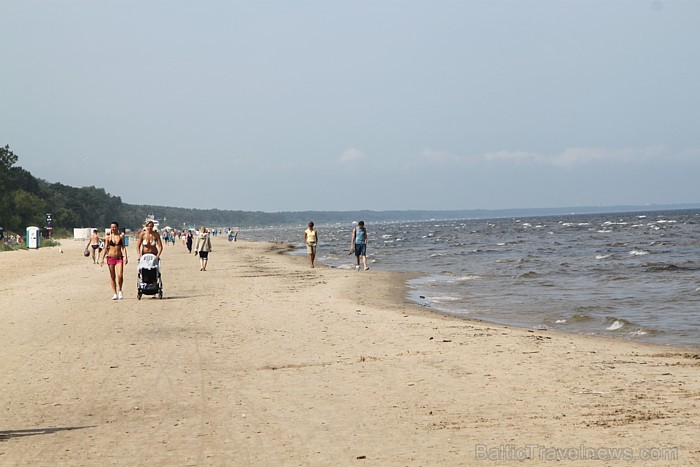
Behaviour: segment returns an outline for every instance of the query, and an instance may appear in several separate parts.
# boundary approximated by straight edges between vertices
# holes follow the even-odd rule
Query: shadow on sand
[[[52,434],[57,432],[75,430],[96,427],[94,426],[79,426],[77,427],[67,427],[45,428],[41,428],[18,430],[14,430],[0,431],[0,441],[16,438],[30,436]]]

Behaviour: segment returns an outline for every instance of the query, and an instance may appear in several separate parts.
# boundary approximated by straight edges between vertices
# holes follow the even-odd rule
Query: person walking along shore
[[[318,242],[318,232],[314,228],[314,222],[309,222],[307,228],[304,233],[304,240],[307,247],[307,252],[309,255],[311,268],[314,268],[314,264],[316,253],[317,246]]]
[[[113,300],[123,299],[122,287],[123,285],[123,269],[124,265],[128,264],[128,257],[124,234],[119,232],[119,224],[113,221],[110,226],[110,234],[105,237],[105,247],[100,266],[103,266],[106,258],[110,274],[111,285],[113,293]]]
[[[206,271],[208,260],[208,255],[212,250],[211,245],[211,241],[209,233],[204,226],[202,226],[196,238],[194,246],[195,254],[199,256],[200,260],[200,271]]]
[[[367,265],[366,252],[366,247],[368,239],[366,229],[364,225],[364,221],[359,221],[357,227],[353,228],[350,248],[352,253],[353,249],[354,249],[356,260],[356,270],[360,270],[360,257],[362,261],[365,271],[369,269]]]
[[[102,241],[98,233],[97,229],[93,229],[92,233],[88,241],[86,248],[90,247],[91,251],[90,252],[93,262],[93,264],[97,264],[98,262],[101,251],[100,244],[101,246]]]

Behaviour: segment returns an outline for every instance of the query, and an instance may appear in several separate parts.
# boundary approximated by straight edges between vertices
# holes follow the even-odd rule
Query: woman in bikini
[[[145,229],[139,235],[136,248],[137,250],[138,259],[145,254],[152,254],[156,255],[159,261],[163,247],[162,240],[158,232],[154,230],[154,222],[150,220],[145,224]]]
[[[117,222],[112,222],[110,228],[110,234],[105,237],[105,248],[101,263],[102,267],[106,258],[110,273],[111,284],[114,294],[112,300],[123,299],[122,289],[123,281],[123,266],[128,264],[127,249],[125,245],[124,234],[119,232],[119,226]]]

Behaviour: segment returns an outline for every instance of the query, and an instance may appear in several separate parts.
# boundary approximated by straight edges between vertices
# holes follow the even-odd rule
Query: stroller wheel
[[[137,295],[137,299],[140,300],[141,300],[142,296],[142,293],[139,292]]]

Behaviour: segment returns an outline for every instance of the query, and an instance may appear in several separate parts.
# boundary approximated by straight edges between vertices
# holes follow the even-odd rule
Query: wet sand
[[[628,463],[631,459],[654,459],[648,465],[700,465],[700,352],[583,336],[511,328],[438,315],[407,302],[403,293],[406,275],[375,270],[365,271],[308,267],[307,258],[285,255],[285,245],[227,241],[216,237],[207,272],[199,272],[199,261],[178,242],[163,253],[164,299],[136,298],[136,272],[133,244],[125,276],[124,300],[113,302],[107,271],[81,255],[84,243],[65,239],[60,247],[0,253],[0,339],[2,343],[0,407],[0,465],[358,465],[472,465],[480,463],[539,465],[548,461],[576,465]]]

